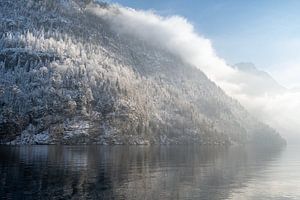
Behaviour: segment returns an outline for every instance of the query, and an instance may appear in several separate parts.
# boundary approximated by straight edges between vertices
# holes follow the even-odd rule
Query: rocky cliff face
[[[222,144],[256,142],[266,138],[269,144],[281,144],[285,142],[275,130],[257,121],[236,101],[228,96],[198,69],[185,63],[181,59],[164,49],[129,35],[119,33],[112,29],[108,21],[90,12],[86,7],[91,6],[110,12],[117,12],[117,8],[109,9],[110,5],[88,1],[56,0],[52,1],[22,0],[10,1],[2,0],[0,4],[0,108],[0,143],[15,144],[50,144],[54,143],[75,144],[91,143],[106,144],[190,143],[213,144]]]

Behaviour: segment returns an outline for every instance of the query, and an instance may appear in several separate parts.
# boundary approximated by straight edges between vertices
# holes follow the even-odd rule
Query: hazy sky
[[[296,0],[253,0],[249,1],[231,0],[146,0],[111,0],[108,1],[137,9],[152,10],[163,16],[176,15],[180,15],[188,19],[194,26],[198,33],[210,39],[218,55],[226,60],[230,65],[239,62],[252,62],[260,68],[269,72],[282,84],[288,87],[300,87],[300,1]]]

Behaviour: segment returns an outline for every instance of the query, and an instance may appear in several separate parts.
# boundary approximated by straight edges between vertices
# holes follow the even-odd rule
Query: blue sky
[[[230,65],[239,62],[252,62],[260,68],[269,72],[281,83],[286,86],[291,87],[299,86],[300,69],[300,1],[296,0],[251,0],[247,1],[237,0],[159,0],[111,0],[107,2],[119,4],[137,9],[149,10],[153,10],[157,13],[164,16],[175,15],[179,15],[188,19],[195,27],[198,33],[210,39],[219,56],[225,59]]]

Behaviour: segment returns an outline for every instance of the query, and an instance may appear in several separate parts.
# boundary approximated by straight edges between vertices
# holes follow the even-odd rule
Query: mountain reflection
[[[268,167],[268,163],[280,156],[280,150],[264,150],[242,147],[229,147],[168,146],[48,146],[29,146],[25,147],[0,147],[0,167],[1,171],[0,196],[9,199],[126,199],[224,199],[230,198],[232,191],[246,186],[248,182],[254,180]]]

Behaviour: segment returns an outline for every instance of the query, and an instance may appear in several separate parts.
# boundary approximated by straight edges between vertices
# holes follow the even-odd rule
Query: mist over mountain
[[[111,5],[110,10],[118,8],[118,12],[107,12],[107,10],[100,10],[93,7],[88,9],[96,15],[109,21],[111,28],[119,33],[130,35],[145,41],[151,41],[151,43],[166,49],[174,55],[178,56],[185,62],[196,67],[206,74],[210,80],[214,81],[227,94],[241,102],[251,114],[260,120],[274,127],[291,140],[298,136],[299,124],[298,122],[300,110],[299,92],[287,91],[271,80],[270,76],[259,75],[252,73],[247,73],[229,65],[223,59],[218,56],[213,47],[210,40],[204,37],[195,31],[193,24],[184,18],[179,16],[168,16],[164,17],[156,14],[155,11],[148,11],[129,9],[115,5]]]
[[[37,0],[18,0],[14,1],[2,0],[0,4],[0,128],[0,143],[15,144],[50,144],[54,143],[73,144],[95,143],[100,144],[162,144],[193,143],[223,145],[234,143],[242,144],[250,142],[264,145],[283,144],[284,140],[274,129],[259,121],[245,110],[240,103],[227,95],[222,89],[235,86],[228,82],[228,74],[237,74],[237,70],[227,66],[224,61],[216,56],[208,40],[195,35],[191,26],[180,17],[162,18],[151,13],[99,2],[72,0],[55,0],[51,1]],[[184,28],[182,34],[174,34],[174,27],[179,24]],[[274,82],[268,77],[272,88]],[[149,27],[156,27],[152,31]],[[265,79],[265,74],[260,74]],[[218,85],[213,82],[218,80]],[[219,74],[214,73],[218,69]]]
[[[233,66],[233,67],[238,70],[241,74],[241,78],[242,76],[243,75],[248,77],[244,77],[241,81],[245,86],[242,91],[250,95],[262,95],[279,94],[287,91],[288,90],[281,85],[275,80],[266,72],[258,69],[256,67],[253,63],[238,63]]]
[[[234,79],[236,84],[243,89],[231,93],[234,97],[238,99],[241,104],[247,108],[251,114],[258,117],[258,119],[270,125],[278,130],[292,143],[298,142],[299,138],[298,134],[299,126],[300,100],[300,91],[296,88],[290,89],[285,87],[280,84],[268,73],[259,69],[252,63],[239,63],[233,66],[233,68],[238,71],[239,77]]]

